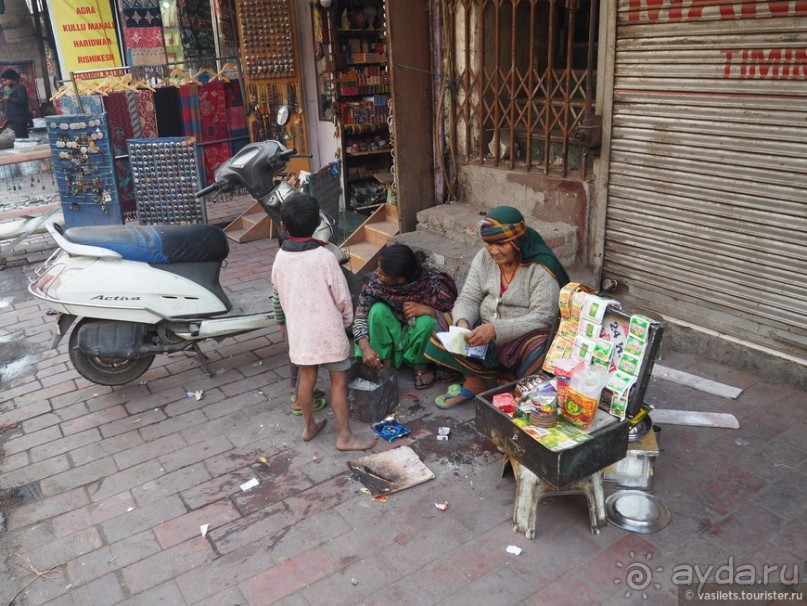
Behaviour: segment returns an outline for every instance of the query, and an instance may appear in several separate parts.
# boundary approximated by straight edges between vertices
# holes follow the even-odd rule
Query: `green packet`
[[[652,323],[651,319],[645,316],[638,314],[634,314],[631,318],[628,331],[628,334],[635,337],[643,342],[647,340],[649,327]]]

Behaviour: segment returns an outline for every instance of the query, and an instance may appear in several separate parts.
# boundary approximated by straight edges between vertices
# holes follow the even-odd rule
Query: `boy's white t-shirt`
[[[309,366],[342,361],[351,355],[350,343],[344,330],[353,323],[352,302],[347,282],[334,255],[323,246],[308,251],[294,252],[279,250],[274,261],[271,279],[279,297],[286,319],[290,361],[296,365]]]

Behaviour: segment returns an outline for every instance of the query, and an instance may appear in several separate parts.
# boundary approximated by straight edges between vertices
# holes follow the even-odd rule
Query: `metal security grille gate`
[[[616,279],[626,299],[687,322],[807,360],[807,1],[693,0],[618,0],[616,19],[616,54],[603,277]]]
[[[593,92],[596,51],[597,0],[442,0],[448,72],[444,85],[450,95],[448,133],[452,150],[465,161],[484,161],[510,169],[540,167],[546,172],[555,169],[565,175],[568,170],[586,168],[583,148],[569,143],[574,130],[593,116]]]

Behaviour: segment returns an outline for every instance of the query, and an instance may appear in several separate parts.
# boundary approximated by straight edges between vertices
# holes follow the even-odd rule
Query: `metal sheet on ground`
[[[735,399],[742,393],[742,389],[700,377],[686,372],[655,364],[653,370],[652,375],[656,377],[674,382],[683,385],[688,386],[703,392],[730,399]]]
[[[652,413],[653,422],[658,425],[666,423],[678,425],[683,425],[709,427],[739,429],[739,422],[733,414],[675,410],[654,409]]]

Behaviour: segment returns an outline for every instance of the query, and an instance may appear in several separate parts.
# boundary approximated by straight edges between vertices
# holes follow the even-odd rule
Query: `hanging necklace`
[[[518,265],[516,265],[508,277],[506,275],[503,266],[500,270],[501,275],[501,279],[504,285],[507,286],[511,283],[518,268]]]

